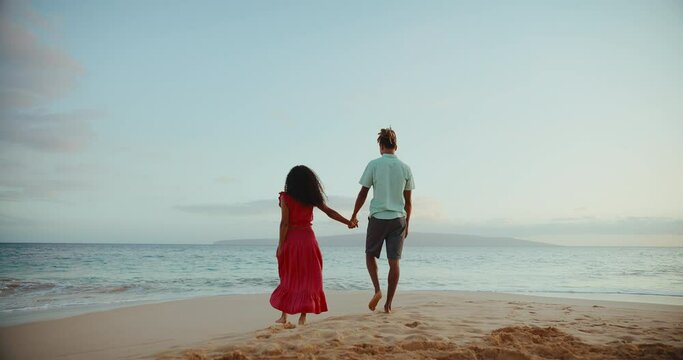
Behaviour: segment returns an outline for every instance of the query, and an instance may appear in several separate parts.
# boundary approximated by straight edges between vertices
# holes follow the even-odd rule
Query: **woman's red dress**
[[[281,249],[281,255],[278,259],[278,269],[280,280],[279,286],[275,289],[270,298],[270,302],[273,307],[288,314],[307,313],[319,314],[328,310],[322,283],[322,269],[323,263],[321,251],[312,228],[313,212],[312,206],[301,203],[284,192],[280,192],[280,201],[285,203],[289,210],[289,225],[287,235]]]

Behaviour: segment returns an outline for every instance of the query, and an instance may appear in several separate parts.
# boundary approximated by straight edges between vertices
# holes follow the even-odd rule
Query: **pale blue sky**
[[[319,173],[332,205],[348,217],[365,164],[378,155],[375,139],[379,128],[391,125],[398,133],[400,158],[410,165],[416,178],[414,231],[502,235],[563,244],[683,245],[683,6],[678,1],[253,1],[37,1],[2,4],[0,63],[2,106],[0,124],[0,241],[206,243],[230,238],[276,237],[278,217],[276,197],[291,166],[304,163]],[[347,230],[317,213],[316,228],[319,235],[341,234]]]

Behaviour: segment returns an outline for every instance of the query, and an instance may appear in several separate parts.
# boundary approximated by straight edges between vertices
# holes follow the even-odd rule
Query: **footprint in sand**
[[[270,331],[272,333],[276,333],[282,330],[282,327],[278,325],[270,325],[266,330]]]
[[[413,321],[415,322],[409,323],[404,324],[405,326],[410,328],[414,328],[420,325],[421,324],[417,321]]]
[[[635,339],[634,337],[630,336],[623,336],[619,338],[626,343],[630,343],[634,341]]]
[[[640,328],[636,325],[632,326],[627,325],[611,324],[610,325],[612,326],[624,329],[635,330]]]

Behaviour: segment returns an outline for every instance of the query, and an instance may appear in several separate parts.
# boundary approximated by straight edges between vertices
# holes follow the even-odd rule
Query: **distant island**
[[[491,237],[460,234],[418,233],[411,233],[406,241],[405,246],[409,247],[416,246],[481,247],[545,247],[558,246],[550,244],[507,237]],[[365,233],[358,233],[351,235],[325,236],[317,237],[320,246],[360,246],[364,244],[365,240]],[[278,241],[273,238],[269,239],[241,239],[216,241],[213,245],[275,245]]]

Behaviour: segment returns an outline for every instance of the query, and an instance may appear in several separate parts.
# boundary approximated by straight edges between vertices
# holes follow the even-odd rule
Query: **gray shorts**
[[[387,220],[370,217],[368,224],[366,240],[366,254],[374,257],[379,258],[384,241],[386,240],[386,253],[388,259],[400,259],[401,257],[405,235],[406,221],[404,217]]]

